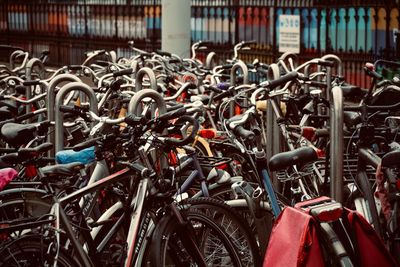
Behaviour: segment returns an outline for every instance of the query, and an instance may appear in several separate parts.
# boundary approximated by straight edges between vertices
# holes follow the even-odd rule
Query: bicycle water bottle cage
[[[304,201],[296,204],[295,207],[301,209],[305,211],[312,216],[318,221],[327,223],[331,222],[336,221],[341,217],[343,213],[343,209],[342,204],[331,199],[327,197],[323,196],[323,197],[316,198],[311,200]]]

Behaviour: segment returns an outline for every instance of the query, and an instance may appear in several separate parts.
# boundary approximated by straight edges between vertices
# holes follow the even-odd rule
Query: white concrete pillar
[[[162,42],[162,50],[175,54],[182,57],[190,57],[191,27],[190,17],[191,15],[191,0],[162,0],[162,26],[161,30]]]

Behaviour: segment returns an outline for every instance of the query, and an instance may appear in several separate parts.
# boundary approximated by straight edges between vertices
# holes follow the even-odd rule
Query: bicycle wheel
[[[242,266],[240,260],[238,253],[228,237],[221,228],[210,217],[199,211],[190,210],[186,210],[181,212],[190,223],[183,227],[171,217],[165,217],[157,225],[153,235],[150,251],[150,256],[151,266],[199,266],[199,262],[195,259],[191,250],[186,248],[185,239],[190,239],[190,242],[194,242],[199,250],[205,262],[205,266]]]
[[[26,236],[10,242],[6,245],[2,246],[0,250],[0,266],[14,267],[21,267],[19,266],[30,267],[52,265],[52,260],[51,255],[47,254],[48,245],[44,245],[42,238],[38,236]],[[72,257],[62,250],[59,250],[58,257],[57,266],[62,267],[69,267],[82,266]]]
[[[44,198],[44,194],[39,192],[13,192],[15,193],[7,194],[1,197],[0,208],[0,221],[7,220],[12,220],[20,218],[26,218],[38,216],[49,213],[51,206],[51,199],[47,198]]]
[[[186,199],[184,203],[190,206],[190,210],[199,210],[212,218],[214,222],[215,222],[222,227],[228,235],[239,253],[241,261],[243,266],[261,266],[261,259],[259,249],[254,235],[250,227],[238,212],[222,201],[211,198],[193,198],[191,199]]]

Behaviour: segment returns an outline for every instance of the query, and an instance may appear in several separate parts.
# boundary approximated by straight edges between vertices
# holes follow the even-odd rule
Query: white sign
[[[278,41],[279,48],[279,52],[283,52],[300,53],[300,15],[279,15],[279,43]]]

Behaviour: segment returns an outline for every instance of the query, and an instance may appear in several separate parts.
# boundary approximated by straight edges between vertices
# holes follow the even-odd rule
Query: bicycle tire
[[[46,253],[47,247],[44,247],[42,237],[38,236],[34,237],[30,236],[25,236],[13,241],[2,247],[0,251],[0,266],[14,267],[21,266],[29,267],[44,266],[46,259]],[[68,254],[64,250],[60,249],[58,255],[57,266],[62,267],[78,267],[82,266],[75,258]]]
[[[0,205],[0,221],[5,220],[12,220],[20,218],[26,218],[38,216],[49,213],[51,206],[51,199],[45,199],[43,193],[33,192],[15,192],[8,195],[2,197]]]
[[[189,205],[190,210],[199,210],[212,218],[214,222],[218,223],[225,231],[234,244],[240,255],[241,261],[243,266],[261,266],[262,264],[259,248],[251,228],[239,213],[234,209],[222,201],[217,199],[203,197],[205,198],[195,198],[187,199],[182,203]]]
[[[362,197],[363,197],[368,205],[368,209],[369,209],[372,221],[371,223],[378,234],[381,238],[383,235],[382,226],[381,226],[374,196],[373,192],[372,187],[365,173],[361,172],[358,172],[356,176],[357,182],[361,190]]]
[[[156,227],[153,234],[149,256],[150,262],[150,266],[189,266],[192,264],[196,264],[191,257],[190,252],[186,251],[179,239],[183,237],[191,238],[196,243],[206,262],[206,266],[242,266],[238,253],[226,233],[208,216],[197,210],[186,210],[181,213],[188,220],[190,228],[183,229],[171,216],[163,217]],[[218,257],[218,252],[220,253]]]

